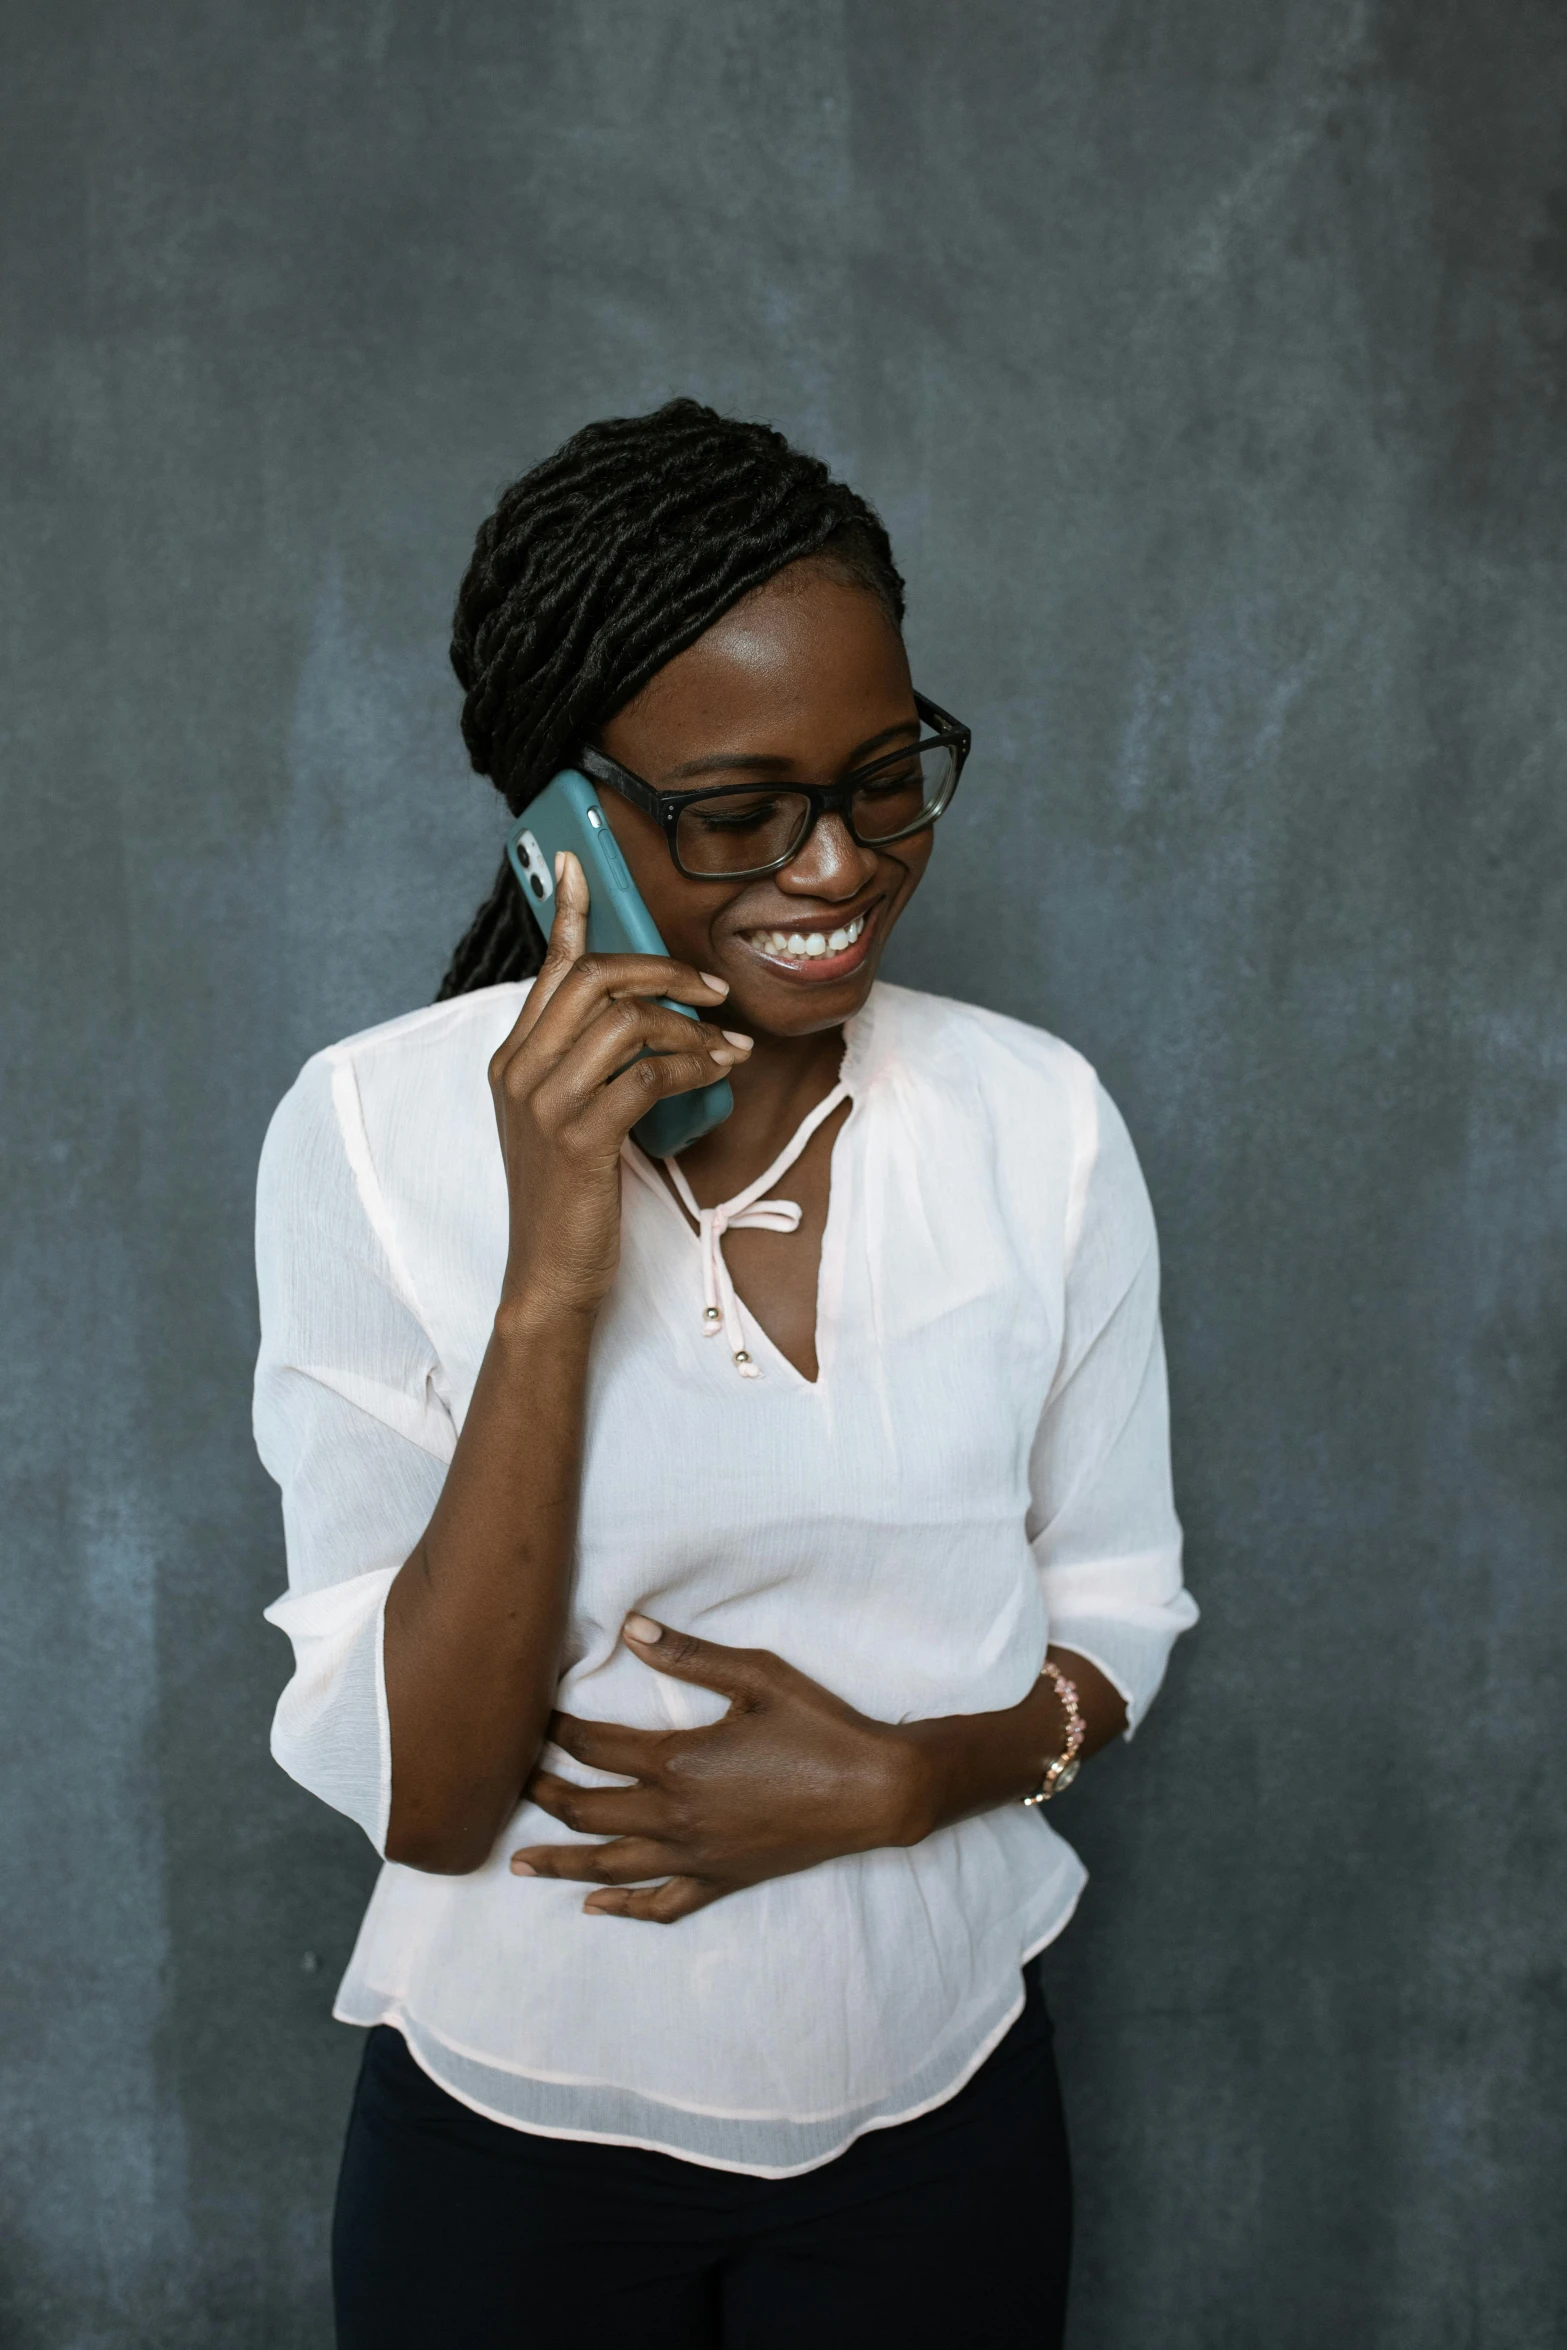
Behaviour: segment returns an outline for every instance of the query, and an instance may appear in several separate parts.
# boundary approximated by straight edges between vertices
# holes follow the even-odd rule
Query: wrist
[[[513,1288],[504,1284],[492,1327],[492,1339],[503,1351],[524,1350],[534,1358],[541,1348],[585,1354],[598,1318],[599,1302],[564,1296],[535,1284]]]
[[[888,1840],[908,1845],[963,1819],[1030,1797],[1067,1743],[1069,1725],[1060,1694],[1051,1678],[1041,1678],[1021,1703],[1001,1711],[922,1719],[897,1725],[892,1732],[897,1750],[895,1809],[900,1832]]]
[[[929,1734],[940,1727],[935,1723],[915,1721],[889,1727],[887,1735],[887,1771],[884,1801],[886,1844],[907,1847],[923,1841],[951,1816],[944,1764],[946,1758],[945,1741]]]
[[[1049,1687],[1060,1716],[1053,1752],[1034,1791],[1021,1799],[1027,1808],[1039,1807],[1070,1786],[1078,1775],[1087,1726],[1079,1701],[1077,1686],[1052,1656],[1047,1656],[1040,1675],[1040,1688]]]

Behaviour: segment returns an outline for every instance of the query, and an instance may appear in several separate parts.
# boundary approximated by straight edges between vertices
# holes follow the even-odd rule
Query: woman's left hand
[[[917,1754],[895,1726],[866,1717],[770,1652],[712,1644],[633,1616],[624,1628],[629,1647],[654,1669],[717,1691],[730,1700],[727,1715],[708,1727],[653,1732],[556,1714],[549,1732],[555,1742],[583,1764],[635,1780],[630,1787],[583,1788],[541,1767],[526,1790],[533,1802],[574,1831],[608,1839],[592,1845],[526,1847],[511,1855],[512,1872],[589,1883],[599,1888],[583,1906],[591,1912],[672,1924],[743,1886],[807,1869],[837,1856],[919,1840],[931,1823],[918,1817]]]

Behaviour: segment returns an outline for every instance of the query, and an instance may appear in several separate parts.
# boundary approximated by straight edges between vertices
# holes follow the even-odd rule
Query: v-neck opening
[[[851,1092],[846,1098],[847,1113],[832,1140],[829,1152],[827,1207],[819,1246],[813,1305],[814,1319],[813,1336],[818,1375],[809,1380],[780,1346],[736,1287],[733,1294],[746,1319],[747,1333],[762,1341],[774,1364],[808,1394],[821,1391],[826,1371],[824,1336],[830,1320],[825,1311],[824,1290],[829,1244],[834,1237],[843,1174],[838,1165],[838,1146],[853,1123],[860,1096]],[[647,1187],[655,1192],[673,1213],[681,1229],[699,1253],[702,1247],[700,1228],[693,1224],[687,1209],[665,1177],[661,1166],[628,1137],[622,1149]],[[778,1180],[786,1182],[789,1169]]]
[[[836,1353],[837,1318],[828,1292],[829,1266],[833,1266],[836,1289],[841,1289],[838,1236],[841,1227],[847,1162],[839,1166],[838,1146],[854,1122],[864,1085],[858,1068],[863,1056],[863,1040],[857,1032],[865,1018],[865,1009],[845,1024],[844,1047],[838,1076],[831,1091],[847,1085],[847,1111],[830,1145],[827,1202],[817,1261],[813,1303],[816,1376],[809,1379],[787,1355],[729,1278],[730,1293],[745,1319],[747,1339],[763,1343],[771,1366],[808,1393],[821,1395],[827,1379],[830,1353]],[[704,1245],[700,1226],[693,1224],[689,1211],[667,1178],[664,1170],[628,1136],[622,1150],[637,1176],[663,1199],[700,1255]],[[776,1180],[785,1183],[791,1169],[785,1168]]]
[[[813,1304],[813,1347],[817,1367],[815,1379],[808,1379],[767,1330],[751,1307],[736,1289],[735,1294],[751,1329],[763,1340],[776,1363],[807,1393],[818,1394],[823,1390],[827,1371],[826,1346],[828,1319],[824,1304],[824,1285],[828,1263],[828,1245],[834,1231],[835,1213],[841,1187],[837,1156],[839,1144],[854,1119],[858,1097],[852,1093],[846,1097],[847,1113],[829,1145],[828,1194],[816,1269]]]

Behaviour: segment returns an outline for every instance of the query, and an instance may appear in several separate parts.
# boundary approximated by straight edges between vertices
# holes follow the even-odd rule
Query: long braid
[[[678,399],[646,416],[605,420],[584,428],[507,490],[482,528],[457,599],[450,658],[465,695],[461,728],[474,768],[494,782],[514,815],[662,668],[746,594],[801,558],[820,554],[879,597],[895,624],[903,619],[903,587],[884,527],[867,503],[768,426],[728,419],[690,399]],[[438,994],[441,999],[533,973],[543,958],[543,937],[504,859],[494,885],[456,951]]]

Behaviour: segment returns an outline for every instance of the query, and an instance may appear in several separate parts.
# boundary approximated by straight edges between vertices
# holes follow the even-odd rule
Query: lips
[[[836,979],[855,969],[867,953],[877,910],[873,904],[846,922],[831,925],[820,920],[793,928],[775,927],[744,932],[745,943],[773,969],[807,981]]]

